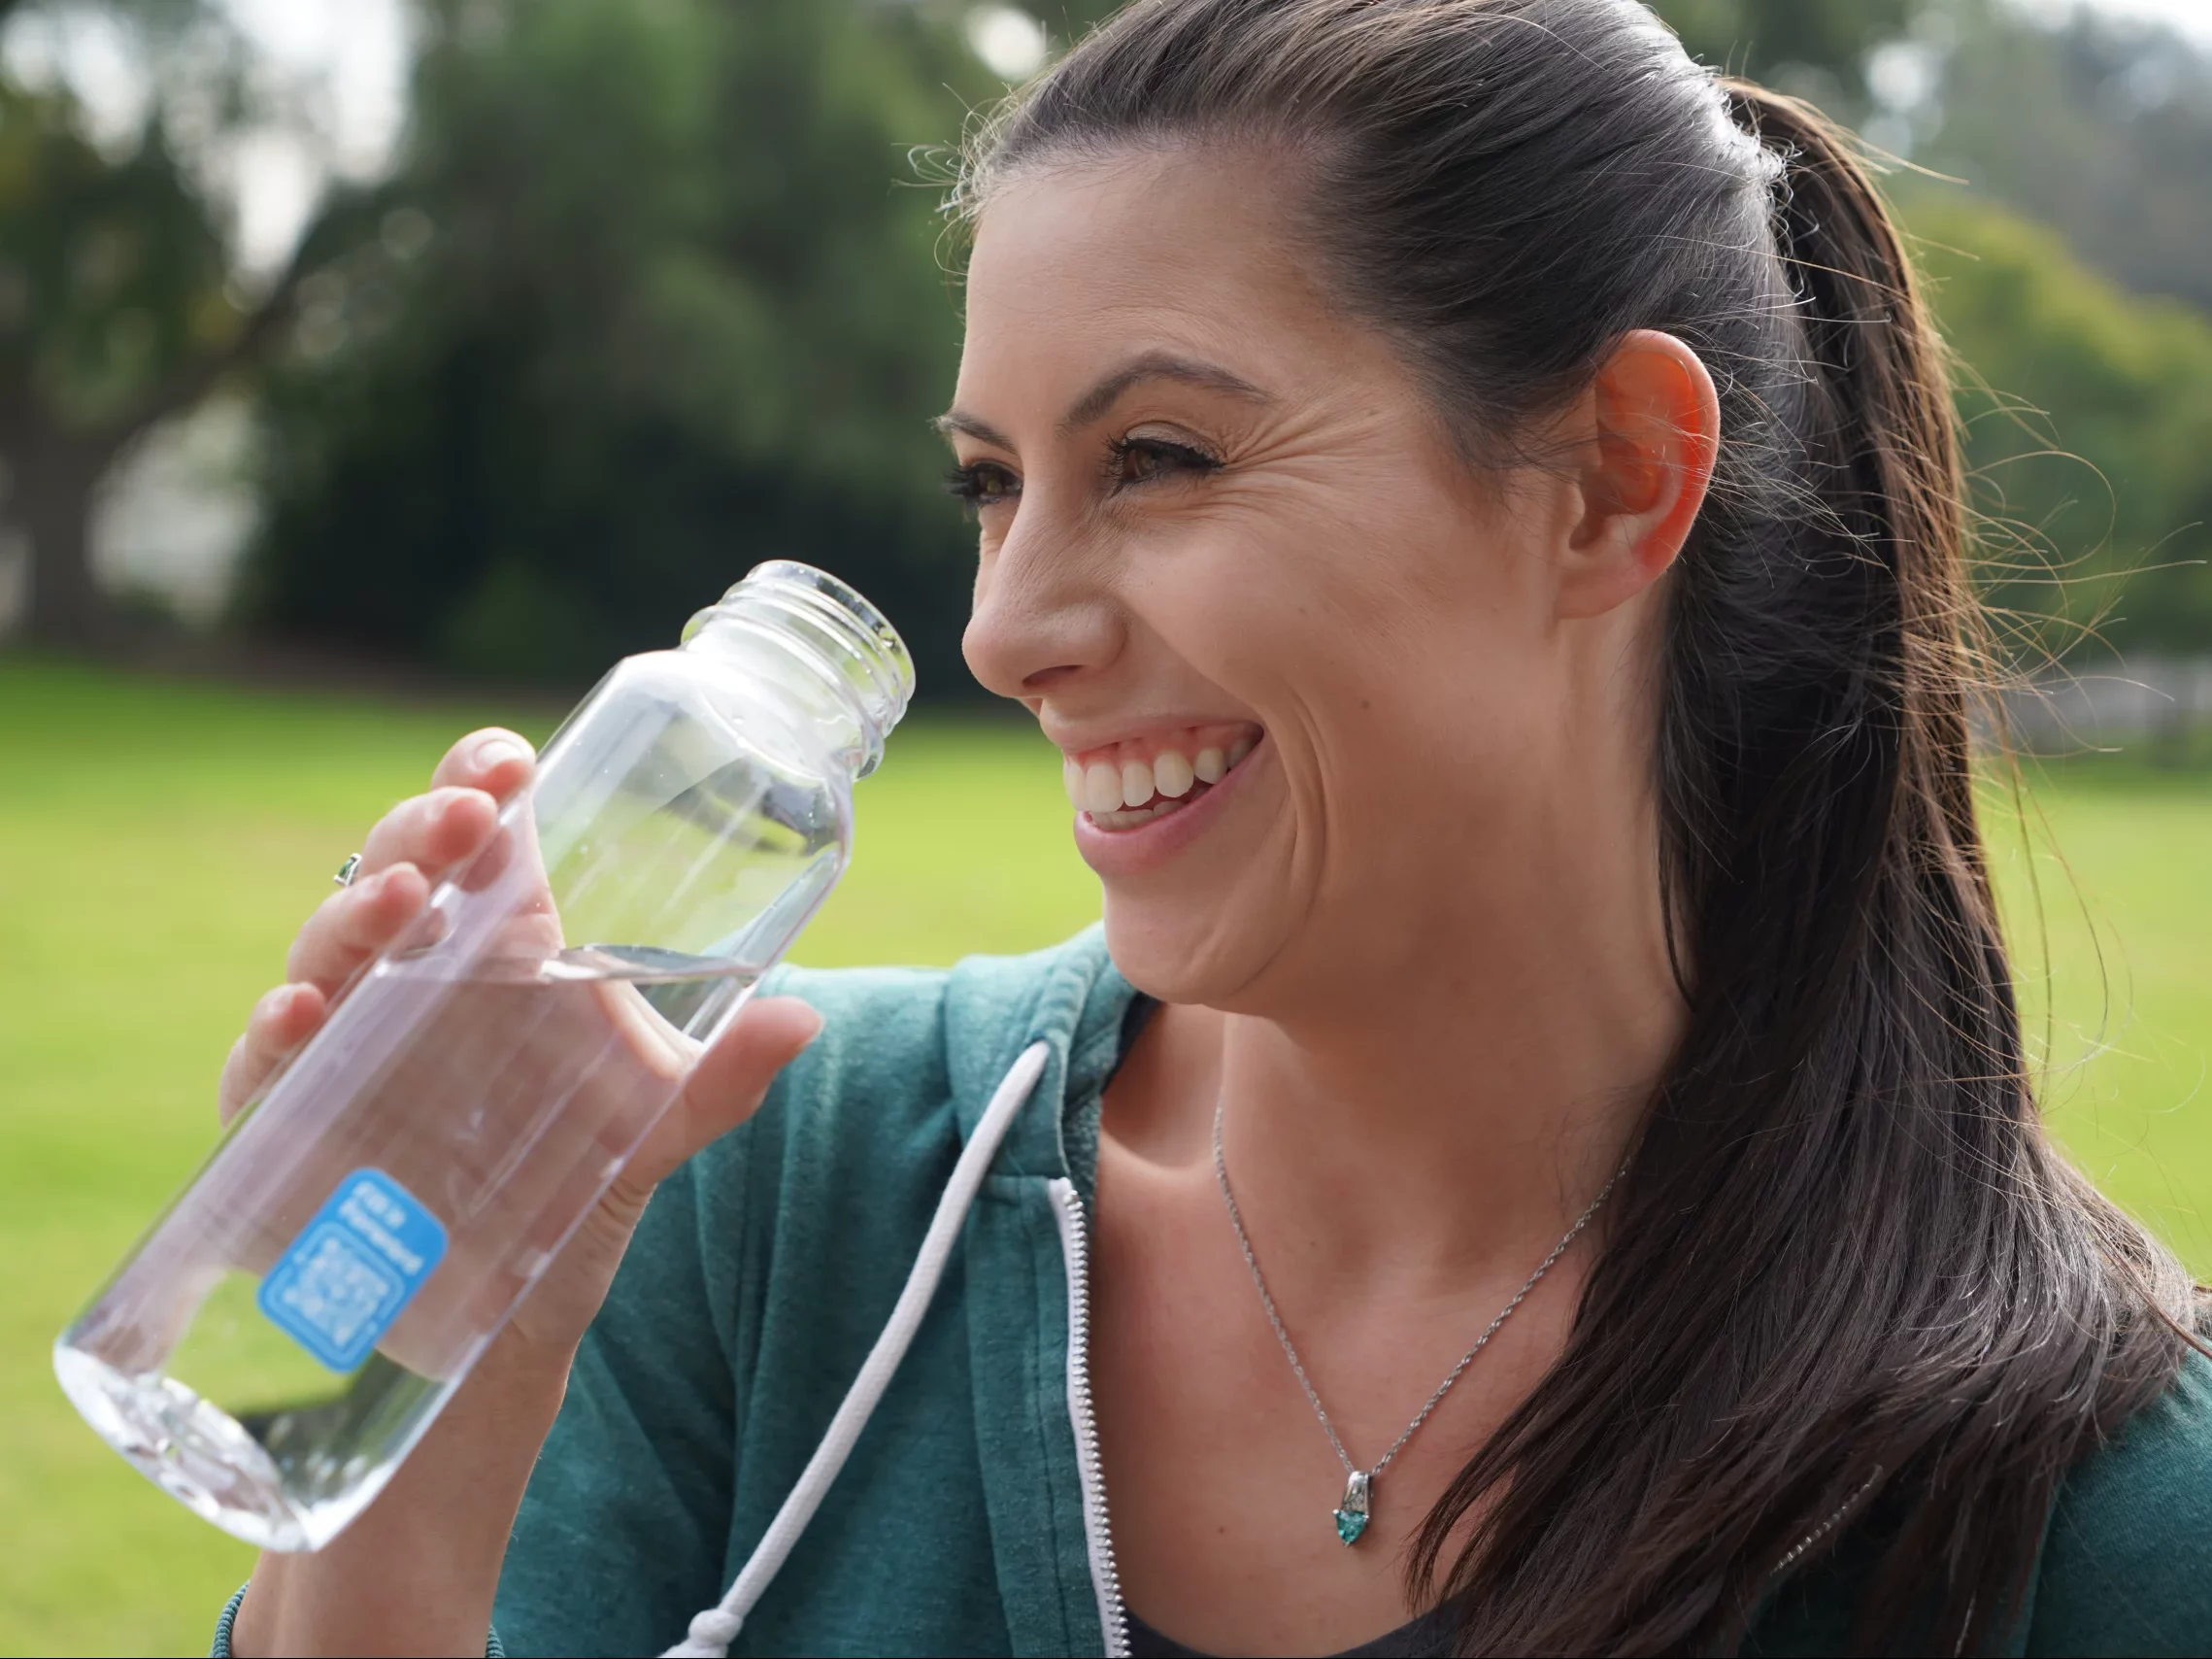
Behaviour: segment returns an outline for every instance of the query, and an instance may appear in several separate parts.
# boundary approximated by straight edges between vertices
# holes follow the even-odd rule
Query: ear
[[[1558,615],[1563,619],[1601,616],[1650,587],[1671,564],[1684,545],[1708,489],[1718,450],[1720,416],[1714,382],[1698,356],[1675,335],[1639,329],[1625,336],[1599,370],[1576,412],[1580,512],[1568,538],[1558,591]]]

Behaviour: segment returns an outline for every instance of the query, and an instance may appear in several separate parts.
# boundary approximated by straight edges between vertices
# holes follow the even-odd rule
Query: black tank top
[[[1438,1608],[1358,1645],[1344,1650],[1336,1659],[1442,1659],[1451,1652],[1453,1625],[1447,1609]],[[1179,1642],[1146,1623],[1133,1609],[1124,1608],[1131,1659],[1209,1659],[1206,1654]]]

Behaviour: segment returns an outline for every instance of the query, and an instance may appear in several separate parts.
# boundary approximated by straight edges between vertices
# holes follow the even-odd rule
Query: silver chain
[[[1349,1456],[1305,1370],[1265,1283],[1229,1183],[1223,1147],[1223,1103],[1218,1100],[1213,1126],[1213,1160],[1217,1182],[1251,1276],[1276,1337],[1315,1414],[1348,1475],[1357,1475],[1362,1473]],[[1450,1371],[1380,1460],[1364,1473],[1370,1482],[1376,1479],[1420,1428],[1501,1327],[1592,1220],[1626,1168],[1625,1159],[1564,1235]]]

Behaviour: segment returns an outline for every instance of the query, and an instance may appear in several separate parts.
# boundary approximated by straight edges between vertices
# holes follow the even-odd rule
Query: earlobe
[[[1638,330],[1625,336],[1595,375],[1580,412],[1586,426],[1581,479],[1582,514],[1570,541],[1558,597],[1562,618],[1602,615],[1645,590],[1668,568],[1685,544],[1709,487],[1719,446],[1719,400],[1711,376],[1694,352],[1677,337],[1654,330]]]

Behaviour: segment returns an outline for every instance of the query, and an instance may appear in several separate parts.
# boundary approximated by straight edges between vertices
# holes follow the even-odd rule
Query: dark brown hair
[[[1778,1580],[1847,1546],[1864,1560],[1856,1644],[1954,1652],[1990,1645],[2014,1622],[2061,1475],[2172,1381],[2197,1304],[2180,1266],[2066,1166],[2039,1123],[1975,818],[1967,698],[1975,614],[1965,569],[1963,491],[1942,356],[1896,232],[1847,138],[1807,105],[1706,71],[1634,0],[1137,0],[1010,104],[974,146],[959,204],[975,213],[1009,170],[1145,147],[1223,143],[1280,159],[1297,225],[1344,306],[1393,336],[1475,457],[1497,457],[1581,389],[1626,330],[1666,329],[1695,348],[1719,385],[1724,433],[1713,491],[1670,582],[1657,772],[1665,882],[1690,1023],[1657,1095],[1564,1354],[1435,1507],[1413,1551],[1414,1590],[1453,1601],[1468,1652],[1732,1651]],[[1449,1555],[1454,1529],[1474,1511],[1470,1542]]]

